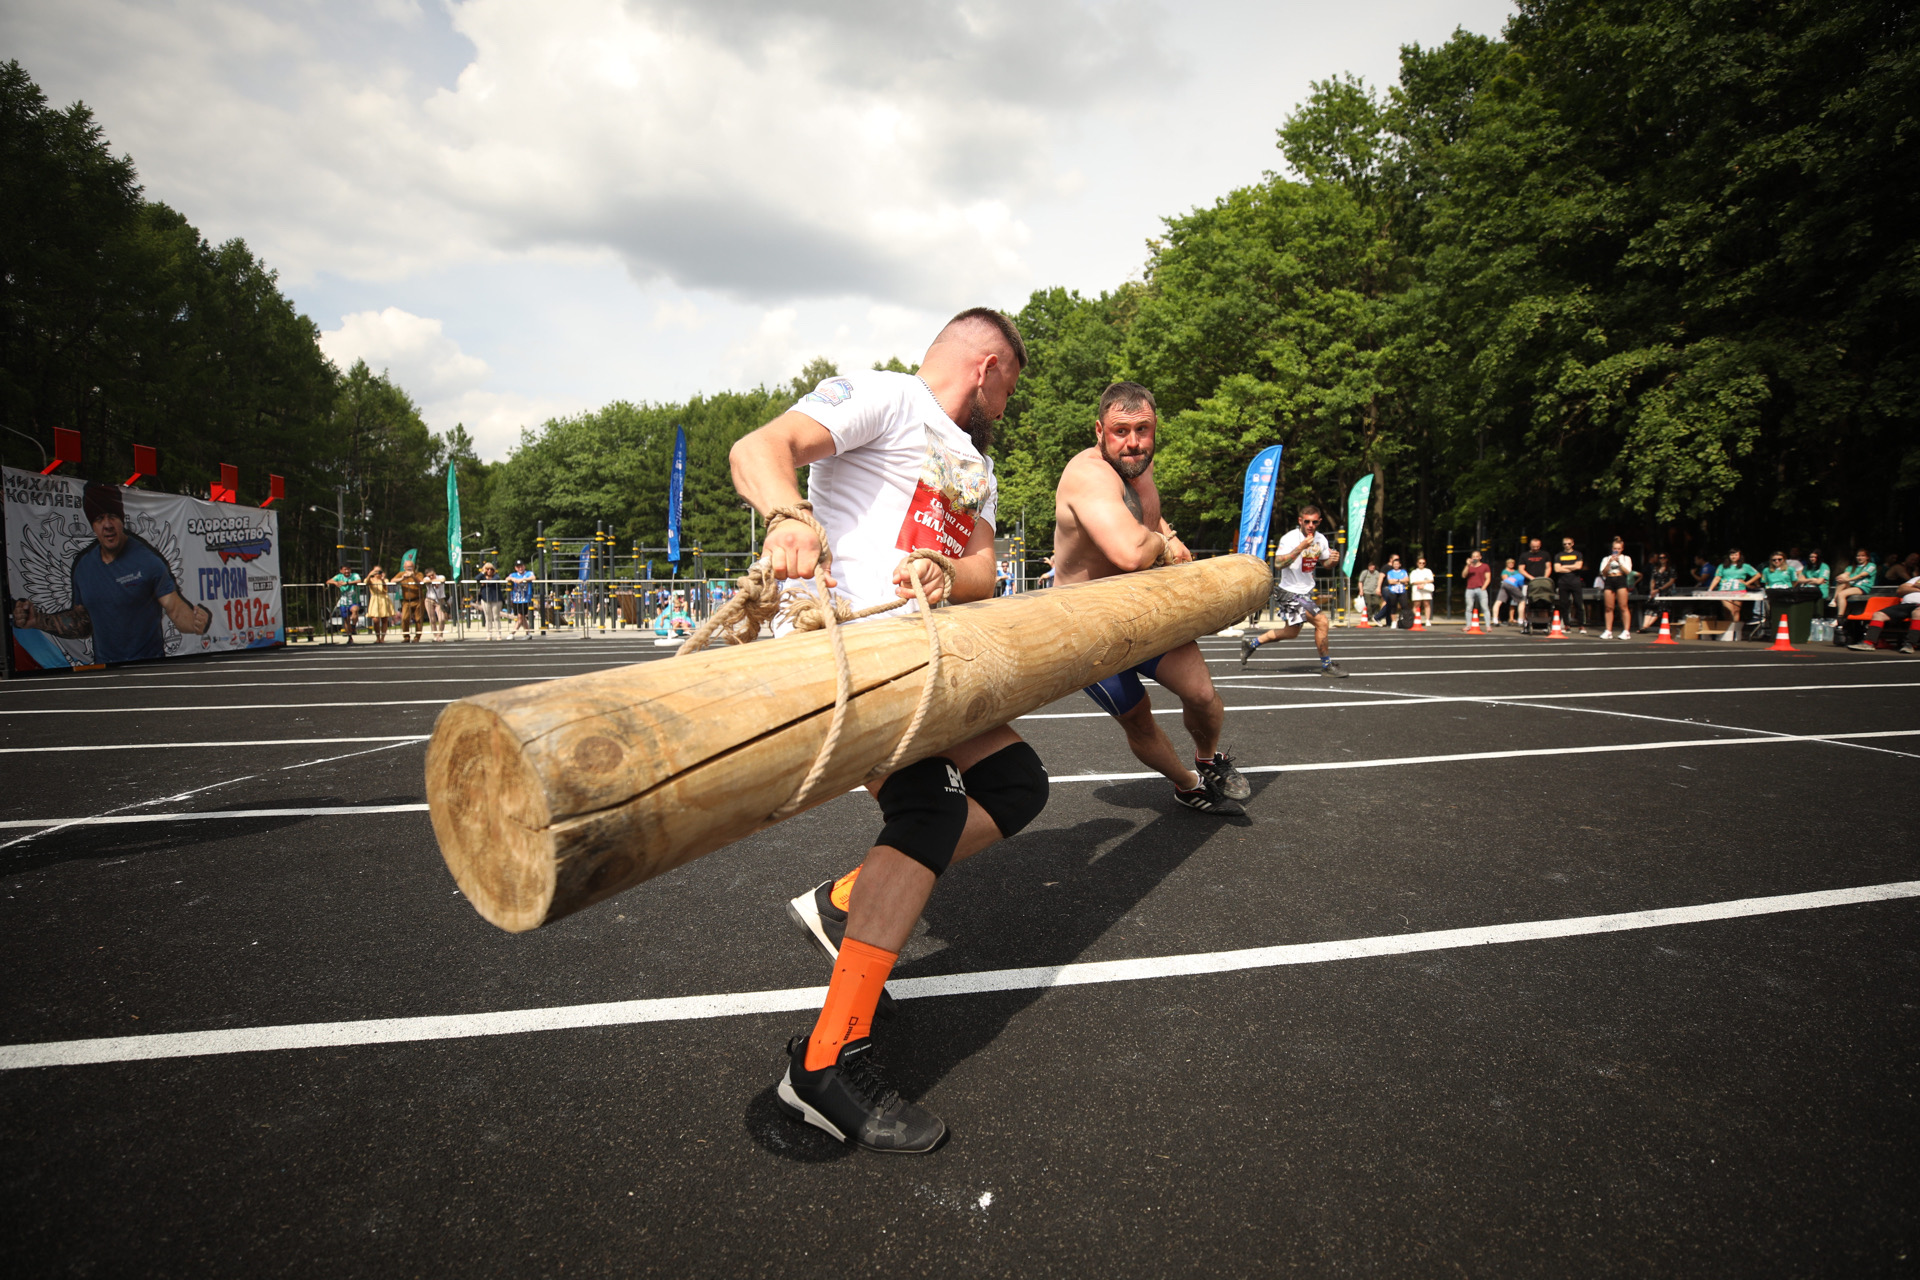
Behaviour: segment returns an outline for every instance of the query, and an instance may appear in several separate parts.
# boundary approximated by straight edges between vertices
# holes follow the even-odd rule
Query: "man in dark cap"
[[[83,492],[83,508],[96,542],[76,557],[71,567],[72,601],[70,608],[51,614],[41,612],[29,599],[14,602],[13,625],[17,628],[38,630],[63,639],[93,639],[94,662],[110,663],[164,657],[162,612],[185,634],[205,634],[212,622],[210,610],[185,601],[164,558],[143,540],[128,532],[120,488],[111,484],[87,483]]]

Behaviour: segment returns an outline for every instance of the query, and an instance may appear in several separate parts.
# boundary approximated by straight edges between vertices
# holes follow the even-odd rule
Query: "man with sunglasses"
[[[1329,650],[1330,624],[1327,614],[1312,600],[1314,571],[1320,563],[1334,559],[1330,544],[1318,528],[1323,516],[1318,506],[1308,505],[1300,510],[1297,529],[1285,534],[1279,544],[1273,567],[1275,582],[1269,602],[1278,626],[1255,637],[1242,639],[1239,658],[1243,670],[1253,653],[1266,643],[1295,638],[1310,619],[1313,628],[1322,677],[1343,678],[1348,674],[1331,659]]]

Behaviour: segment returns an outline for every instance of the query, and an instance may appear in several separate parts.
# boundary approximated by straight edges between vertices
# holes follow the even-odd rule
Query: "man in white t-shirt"
[[[938,567],[908,554],[930,548],[955,562],[953,601],[982,600],[994,595],[996,487],[987,448],[1027,356],[1013,322],[994,310],[975,308],[957,315],[937,334],[916,375],[875,371],[827,379],[789,411],[736,443],[730,457],[736,489],[769,519],[763,558],[776,578],[812,580],[823,549],[817,535],[800,520],[771,518],[773,510],[800,504],[796,467],[809,466],[809,500],[833,553],[830,588],[856,609],[903,599],[913,601],[913,577],[937,604],[945,585]],[[873,1064],[869,1031],[889,973],[944,868],[1022,829],[1045,806],[1048,783],[1037,754],[1005,725],[870,784],[885,824],[859,869],[793,899],[788,910],[835,962],[825,1004],[811,1033],[791,1039],[777,1097],[785,1113],[867,1150],[916,1153],[932,1150],[946,1136],[944,1122],[888,1088]]]
[[[1318,507],[1310,504],[1299,511],[1297,528],[1281,538],[1273,565],[1275,580],[1269,604],[1279,626],[1254,637],[1241,640],[1240,659],[1243,670],[1253,653],[1266,643],[1294,638],[1309,619],[1313,626],[1323,677],[1345,678],[1347,673],[1331,660],[1329,649],[1330,624],[1326,613],[1313,601],[1314,571],[1320,563],[1334,560],[1330,543],[1318,529],[1323,515]]]

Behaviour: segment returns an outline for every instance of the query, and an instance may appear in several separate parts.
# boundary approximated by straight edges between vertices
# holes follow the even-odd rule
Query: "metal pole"
[[[1453,590],[1454,584],[1452,569],[1452,558],[1454,551],[1453,537],[1455,531],[1449,530],[1446,555],[1447,575],[1447,601],[1446,612],[1448,617],[1452,617]]]

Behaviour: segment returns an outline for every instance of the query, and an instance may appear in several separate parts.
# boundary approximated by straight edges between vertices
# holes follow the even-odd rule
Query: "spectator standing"
[[[353,643],[356,625],[362,611],[362,577],[343,564],[339,573],[327,581],[339,590],[337,611],[348,644]]]
[[[1579,632],[1586,635],[1585,585],[1581,579],[1586,567],[1583,556],[1576,546],[1571,536],[1562,538],[1562,549],[1553,559],[1558,595],[1558,606],[1569,627],[1577,621]]]
[[[1912,580],[1920,570],[1920,553],[1909,553],[1904,559],[1887,563],[1881,580],[1887,585],[1902,585]]]
[[[500,626],[504,589],[495,563],[485,562],[481,567],[478,584],[479,601],[482,613],[485,633],[489,641],[496,641],[502,638]]]
[[[1818,550],[1807,553],[1806,564],[1796,576],[1795,581],[1796,585],[1812,588],[1819,591],[1823,604],[1831,597],[1831,569],[1824,562]]]
[[[1801,549],[1797,546],[1789,546],[1785,554],[1786,566],[1797,575],[1804,571],[1805,565]]]
[[[401,572],[393,580],[401,594],[399,618],[402,632],[402,643],[418,642],[423,634],[426,615],[424,604],[424,592],[426,577],[411,558],[403,560]]]
[[[1654,624],[1659,602],[1676,590],[1676,574],[1668,555],[1663,552],[1654,555],[1648,577],[1649,585],[1647,606],[1642,629],[1650,629]]]
[[[1720,565],[1707,589],[1711,591],[1737,591],[1744,592],[1752,590],[1754,580],[1758,578],[1758,571],[1751,565],[1744,562],[1742,550],[1733,547],[1727,553],[1727,560]],[[1722,604],[1726,607],[1732,624],[1739,625],[1743,619],[1745,602],[1741,600],[1723,600]]]
[[[1515,558],[1508,558],[1500,574],[1500,585],[1497,605],[1505,605],[1506,623],[1510,625],[1524,620],[1526,587],[1527,581]],[[1493,625],[1501,625],[1497,619]]]
[[[374,565],[365,579],[365,586],[368,593],[368,618],[375,635],[375,643],[384,643],[384,638],[395,614],[394,606],[389,593],[389,585],[382,566]]]
[[[1369,562],[1359,576],[1360,591],[1369,613],[1377,620],[1383,608],[1382,595],[1384,576],[1378,568],[1376,562]]]
[[[1491,566],[1484,561],[1479,550],[1475,549],[1469,553],[1462,575],[1466,587],[1465,596],[1466,617],[1471,621],[1477,607],[1481,621],[1490,626],[1492,622],[1491,608],[1487,588],[1492,576]]]
[[[1416,557],[1416,567],[1408,574],[1408,584],[1411,590],[1412,608],[1415,624],[1431,626],[1432,599],[1435,576],[1424,557]]]
[[[1381,626],[1393,627],[1395,615],[1401,611],[1408,593],[1408,573],[1402,566],[1398,555],[1390,555],[1383,578],[1381,613]]]
[[[1528,547],[1518,559],[1518,564],[1526,583],[1548,578],[1550,572],[1549,558],[1542,548],[1542,542],[1539,537],[1529,538]]]
[[[1920,628],[1914,625],[1914,615],[1920,611],[1920,576],[1914,576],[1900,586],[1901,597],[1898,602],[1874,613],[1870,618],[1861,642],[1848,646],[1860,650],[1875,650],[1884,626],[1890,621],[1907,621],[1908,629],[1899,651],[1902,655],[1914,655],[1917,649],[1916,640]]]
[[[447,580],[434,569],[429,569],[426,574],[425,601],[428,618],[432,628],[432,637],[435,642],[441,642],[445,640],[444,630],[448,615],[446,606],[447,590]]]
[[[1602,640],[1613,638],[1616,612],[1619,620],[1619,638],[1625,640],[1631,637],[1631,609],[1629,600],[1634,574],[1633,561],[1625,552],[1623,538],[1616,536],[1611,541],[1609,553],[1602,558],[1599,570],[1603,603],[1604,630]]]
[[[1854,563],[1845,570],[1833,576],[1835,591],[1834,599],[1837,619],[1842,620],[1846,618],[1850,601],[1868,596],[1878,579],[1878,568],[1867,548],[1857,548]]]
[[[509,638],[524,631],[528,639],[533,639],[532,610],[534,576],[523,560],[516,560],[514,571],[506,577],[509,588],[509,606],[515,618],[514,626]]]
[[[1695,555],[1695,562],[1692,572],[1693,588],[1697,590],[1709,590],[1716,575],[1716,567],[1713,561],[1703,553]]]

